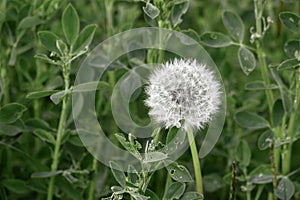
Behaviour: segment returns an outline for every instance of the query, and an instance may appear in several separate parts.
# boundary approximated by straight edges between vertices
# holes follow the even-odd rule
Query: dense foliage
[[[72,93],[89,89],[90,85],[74,86],[76,73],[81,63],[96,45],[115,34],[138,27],[157,27],[181,32],[191,37],[204,47],[218,67],[226,90],[227,111],[225,124],[218,142],[209,155],[201,159],[203,194],[205,199],[275,199],[300,199],[300,158],[298,154],[300,150],[300,107],[300,0],[221,0],[200,1],[195,0],[49,0],[0,0],[0,7],[0,195],[0,199],[134,199],[138,200],[151,199],[200,199],[202,195],[194,180],[199,181],[199,174],[194,173],[195,163],[189,151],[185,152],[177,161],[168,166],[152,172],[147,171],[148,163],[141,158],[141,164],[146,171],[133,173],[122,172],[113,161],[110,169],[91,155],[79,138],[73,119],[72,110]],[[132,135],[122,133],[114,119],[110,102],[116,83],[129,71],[134,71],[137,65],[167,62],[171,56],[166,52],[155,49],[144,49],[135,51],[119,58],[111,69],[106,71],[99,83],[91,86],[97,89],[95,104],[98,119],[106,135],[116,145],[138,155],[142,152],[148,153],[165,145],[173,138],[183,139],[181,135],[176,135],[177,127],[156,129],[152,135],[151,144]],[[138,123],[146,125],[149,121],[149,108],[143,104],[147,95],[139,90],[129,105],[131,117]],[[206,129],[197,132],[195,137],[196,145],[200,147],[205,136]]]

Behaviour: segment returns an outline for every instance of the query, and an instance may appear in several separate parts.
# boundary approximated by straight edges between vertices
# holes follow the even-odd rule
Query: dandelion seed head
[[[150,108],[149,115],[154,118],[156,122],[163,124],[164,127],[168,128],[174,126],[179,128],[183,127],[186,131],[189,127],[197,129],[203,129],[205,125],[210,122],[213,116],[218,110],[220,103],[221,92],[220,89],[221,85],[217,80],[213,71],[209,69],[206,65],[198,63],[195,59],[175,59],[160,66],[150,75],[148,85],[146,89],[147,98],[144,103]]]

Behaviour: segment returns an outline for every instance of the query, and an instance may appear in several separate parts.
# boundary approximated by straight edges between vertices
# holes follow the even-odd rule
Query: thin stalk
[[[202,178],[200,162],[199,160],[198,153],[196,145],[194,138],[193,132],[192,128],[188,128],[187,132],[190,148],[192,156],[193,163],[195,176],[196,182],[196,188],[197,192],[203,195],[203,191]]]
[[[294,103],[293,111],[292,112],[289,121],[287,134],[290,139],[290,143],[288,144],[287,151],[284,155],[285,155],[283,165],[283,174],[285,175],[289,173],[290,172],[291,158],[294,135],[296,131],[296,124],[297,116],[297,112],[299,108],[300,98],[300,71],[298,71],[298,77],[296,80],[295,96]]]
[[[68,93],[64,98],[63,96],[62,104],[62,108],[59,122],[57,134],[55,144],[53,156],[53,162],[52,160],[51,170],[52,172],[57,170],[59,162],[60,150],[61,143],[64,133],[65,129],[65,125],[67,116],[67,111]],[[66,65],[62,66],[63,72],[64,81],[65,87],[65,91],[67,92],[69,88],[69,71],[71,66],[70,65]],[[52,176],[49,183],[47,196],[47,200],[52,200],[53,198],[53,192],[54,188],[55,176]]]
[[[66,119],[67,103],[67,98],[66,96],[63,100],[62,105],[62,109],[60,117],[59,125],[56,139],[54,152],[53,157],[53,161],[51,166],[51,170],[52,172],[57,170],[59,161],[59,153],[62,139],[64,132],[65,127],[64,127]],[[53,192],[54,186],[55,176],[52,176],[49,183],[48,190],[47,200],[52,200],[53,196]]]
[[[167,175],[164,191],[164,193],[165,195],[169,187],[172,183],[172,180],[168,172]]]
[[[92,169],[94,171],[94,175],[93,179],[90,184],[88,198],[88,200],[94,200],[95,195],[94,194],[95,192],[97,172],[97,164],[98,162],[96,158],[93,158],[93,162]]]
[[[256,195],[254,200],[259,200],[263,190],[264,186],[265,185],[259,185],[257,190]]]
[[[274,149],[274,145],[275,144],[271,143],[269,154],[271,163],[272,177],[273,189],[273,193],[275,194],[275,189],[276,191],[277,185],[277,179],[276,170],[274,158],[274,154],[273,149]],[[277,196],[276,195],[274,195],[273,199],[273,200],[277,200]]]
[[[259,62],[261,69],[261,75],[266,85],[268,85],[270,84],[270,80],[268,74],[268,68],[265,59],[265,54],[264,54],[261,42],[258,38],[256,41],[256,50]],[[259,36],[261,40],[263,36],[262,27],[262,16],[263,6],[261,1],[259,0],[254,0],[254,7],[256,26],[256,32],[258,36]],[[269,109],[270,117],[271,119],[272,114],[272,110],[274,99],[273,94],[271,90],[265,90]]]

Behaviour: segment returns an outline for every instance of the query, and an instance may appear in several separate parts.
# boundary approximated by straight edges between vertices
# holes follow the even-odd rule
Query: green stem
[[[94,200],[95,194],[94,196],[96,183],[97,171],[97,162],[98,162],[96,158],[94,158],[93,161],[92,170],[94,171],[94,175],[93,179],[90,184],[88,198],[88,200]]]
[[[51,170],[52,172],[57,170],[59,161],[59,154],[61,143],[65,128],[66,115],[67,107],[67,98],[66,96],[63,100],[62,105],[62,109],[60,117],[59,125],[56,139],[54,152],[53,157],[53,161],[51,166]],[[49,183],[48,190],[47,200],[52,200],[53,196],[53,192],[54,186],[55,176],[52,176]]]
[[[195,176],[196,182],[196,188],[197,192],[203,195],[202,177],[200,163],[198,156],[198,153],[196,145],[194,138],[193,132],[192,128],[188,128],[187,132],[190,148],[192,156],[193,163]]]
[[[290,143],[288,145],[287,150],[284,155],[285,155],[283,165],[283,174],[286,175],[290,172],[291,158],[293,142],[294,137],[296,130],[296,122],[298,118],[297,117],[297,113],[299,108],[300,98],[300,69],[298,72],[298,76],[296,80],[295,96],[293,109],[289,120],[288,129],[287,134],[290,139]]]
[[[65,125],[67,116],[67,111],[68,93],[64,98],[63,96],[62,104],[62,108],[59,122],[57,134],[55,144],[53,156],[53,162],[52,160],[51,170],[52,172],[57,170],[59,161],[60,151],[61,142],[64,134],[65,129]],[[64,80],[65,88],[66,93],[69,89],[69,76],[71,64],[68,65],[63,65],[62,67]],[[53,196],[54,184],[55,180],[55,176],[52,176],[49,183],[47,196],[47,200],[52,200]]]
[[[265,185],[259,185],[257,190],[256,195],[254,200],[259,200],[263,190],[264,186]]]

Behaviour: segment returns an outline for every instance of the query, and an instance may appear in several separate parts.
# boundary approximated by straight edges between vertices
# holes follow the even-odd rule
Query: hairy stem
[[[67,110],[68,94],[65,94],[67,95],[63,97],[62,104],[62,108],[59,122],[57,134],[55,144],[53,156],[53,162],[52,160],[51,170],[52,172],[57,170],[59,162],[60,150],[61,143],[63,135],[64,135],[66,119],[67,117]],[[62,65],[65,88],[65,92],[67,92],[69,88],[69,82],[70,64],[68,65]],[[49,183],[47,196],[47,200],[52,200],[53,198],[53,192],[54,188],[55,176],[52,176]]]
[[[203,195],[203,191],[202,178],[200,162],[199,160],[198,153],[196,145],[194,138],[193,132],[192,128],[188,128],[187,132],[190,148],[192,156],[193,163],[195,176],[196,182],[196,188],[197,192]]]

